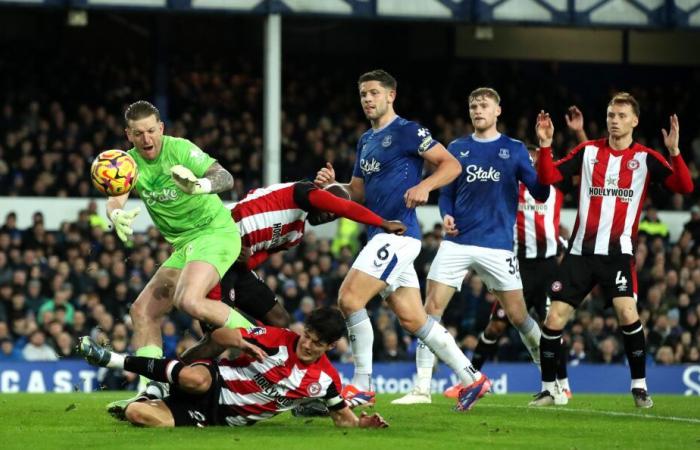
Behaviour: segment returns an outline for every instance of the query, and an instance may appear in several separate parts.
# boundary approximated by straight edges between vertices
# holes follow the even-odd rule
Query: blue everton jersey
[[[500,134],[494,138],[486,140],[477,138],[473,135],[455,140],[448,146],[448,150],[459,160],[462,166],[462,174],[452,182],[441,189],[439,203],[441,216],[448,214],[455,218],[455,224],[459,234],[453,237],[446,236],[445,239],[461,244],[498,249],[512,250],[514,225],[518,204],[519,181],[523,182],[534,197],[539,200],[545,200],[549,194],[549,187],[539,184],[525,145],[521,142]]]
[[[437,142],[432,137],[429,130],[416,123],[397,116],[394,120],[379,130],[371,129],[364,133],[358,142],[356,159],[353,176],[364,179],[365,193],[365,206],[386,220],[401,220],[408,228],[405,235],[421,240],[421,233],[415,210],[406,207],[404,199],[405,192],[419,183],[422,178],[423,159],[421,154],[434,146]],[[377,227],[369,227],[368,236],[370,238],[384,230]]]

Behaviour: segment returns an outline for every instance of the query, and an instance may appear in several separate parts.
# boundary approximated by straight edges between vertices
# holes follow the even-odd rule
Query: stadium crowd
[[[127,104],[137,98],[150,98],[154,89],[143,74],[119,68],[111,61],[100,60],[74,63],[73,71],[88,70],[90,78],[101,82],[91,87],[71,77],[56,77],[51,66],[26,74],[20,64],[6,61],[0,86],[10,93],[0,105],[0,195],[87,197],[99,195],[91,185],[86,171],[95,155],[104,148],[131,148],[124,135],[122,113]],[[498,122],[502,132],[528,143],[534,143],[534,119],[541,108],[552,112],[556,129],[554,148],[561,156],[576,144],[574,135],[565,131],[564,114],[569,105],[577,104],[584,113],[588,137],[595,138],[605,133],[604,110],[610,92],[617,90],[613,81],[605,84],[595,76],[597,66],[575,64],[456,62],[443,79],[418,78],[397,68],[400,94],[397,106],[399,113],[429,127],[436,138],[446,144],[458,136],[473,132],[467,116],[466,95],[476,85],[491,85],[501,92],[504,112]],[[262,80],[259,71],[243,60],[235,63],[190,61],[171,66],[168,89],[168,111],[164,111],[167,134],[187,137],[218,159],[233,174],[236,182],[232,197],[239,198],[262,181]],[[313,179],[317,169],[332,161],[340,179],[349,179],[355,160],[355,144],[367,125],[359,107],[352,74],[339,62],[336,69],[292,62],[285,71],[282,95],[282,180]],[[700,99],[700,90],[660,90],[653,82],[659,75],[650,70],[617,74],[610,79],[627,79],[624,87],[637,97],[642,105],[642,118],[634,136],[640,143],[662,150],[661,127],[668,127],[668,116],[676,111],[682,125],[698,122],[700,113],[694,106]],[[681,134],[681,148],[697,185],[700,181],[700,133],[686,125]],[[667,196],[652,189],[649,199],[660,209],[687,210],[698,198],[697,189],[694,197]],[[679,87],[682,81],[700,77],[698,70],[678,73]],[[580,84],[586,78],[586,96],[568,87]],[[565,206],[573,206],[574,199],[568,195]],[[58,78],[65,84],[56,86]]]
[[[130,304],[169,253],[169,247],[154,228],[136,236],[132,247],[124,247],[109,229],[102,212],[86,199],[86,208],[73,223],[64,223],[59,230],[45,230],[41,212],[35,213],[31,228],[18,230],[16,214],[6,210],[0,233],[0,360],[50,360],[73,357],[75,338],[85,334],[109,341],[116,350],[128,350],[131,326],[128,314]],[[148,79],[106,63],[91,66],[91,75],[105,81],[68,101],[60,95],[47,98],[47,92],[65,93],[69,90],[26,90],[8,97],[0,106],[0,196],[98,197],[87,175],[90,161],[101,149],[130,147],[123,136],[122,105],[150,91]],[[637,253],[640,314],[646,329],[649,357],[657,364],[700,363],[700,212],[696,197],[651,195]],[[399,113],[427,124],[443,143],[471,131],[464,100],[468,87],[485,82],[502,89],[504,100],[503,131],[531,143],[535,116],[540,105],[560,115],[554,148],[573,148],[575,138],[562,127],[565,107],[575,103],[584,111],[588,136],[597,138],[604,128],[602,112],[610,86],[603,86],[599,96],[584,97],[559,85],[552,86],[543,80],[571,77],[574,69],[538,63],[477,63],[468,74],[456,65],[435,96],[428,80],[400,85]],[[167,134],[187,137],[217,158],[236,178],[232,199],[241,198],[248,189],[261,185],[262,161],[262,81],[256,71],[241,63],[234,71],[224,64],[171,68]],[[367,126],[358,107],[352,78],[340,70],[320,76],[320,68],[302,66],[287,72],[283,88],[282,158],[283,180],[311,179],[326,160],[333,163],[340,180],[348,179],[355,160],[355,143]],[[335,304],[339,287],[359,245],[341,247],[308,232],[302,245],[286,254],[277,253],[258,271],[293,316],[295,328],[315,306]],[[617,322],[596,289],[568,328],[565,337],[570,363],[617,363],[625,360]],[[674,103],[682,124],[697,119],[698,92],[663,91],[640,84],[631,90],[643,103],[642,125],[636,134],[639,141],[661,149],[659,128],[667,125],[668,105]],[[467,353],[473,350],[495,300],[476,276],[471,276],[442,318]],[[417,342],[402,331],[394,315],[377,298],[369,307],[376,335],[374,354],[382,361],[412,360]],[[186,315],[173,312],[162,325],[165,356],[172,356],[193,343],[199,332]],[[652,207],[692,211],[679,242],[669,242]],[[415,263],[422,282],[443,235],[440,225],[423,238],[423,251]],[[686,130],[680,143],[697,184],[700,164],[700,136]],[[497,359],[504,361],[529,359],[516,331],[503,336]],[[123,374],[108,373],[102,384],[116,389],[135,380]],[[346,362],[352,357],[346,341],[341,341],[332,358]],[[594,68],[584,66],[575,76],[583,77]],[[42,83],[37,75],[28,87]],[[518,92],[533,92],[526,100]]]

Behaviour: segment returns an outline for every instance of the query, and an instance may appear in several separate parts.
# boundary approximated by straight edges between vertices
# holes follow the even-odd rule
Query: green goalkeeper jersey
[[[145,160],[134,147],[127,152],[135,159],[139,172],[136,188],[148,211],[155,225],[165,238],[169,242],[177,249],[197,237],[209,233],[215,229],[236,232],[236,227],[229,210],[225,207],[217,194],[190,195],[180,190],[171,178],[170,168],[178,164],[189,168],[199,179],[216,160],[204,152],[189,140],[163,135],[161,154],[154,160]]]

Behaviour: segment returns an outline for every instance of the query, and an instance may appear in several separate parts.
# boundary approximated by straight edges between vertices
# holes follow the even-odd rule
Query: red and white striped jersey
[[[555,166],[565,178],[580,174],[579,199],[578,213],[570,242],[570,253],[576,255],[602,255],[633,254],[637,238],[638,224],[646,195],[649,182],[662,182],[674,172],[670,165],[660,154],[635,142],[625,150],[615,150],[609,147],[607,138],[582,143],[563,159],[556,162]]]
[[[530,259],[556,256],[559,242],[559,233],[560,213],[563,201],[563,196],[562,192],[550,185],[550,195],[545,202],[536,201],[524,184],[520,182],[518,201],[518,209],[515,224],[515,252],[519,258],[525,258]]]
[[[295,199],[295,182],[272,185],[251,190],[245,198],[234,204],[230,205],[233,219],[237,222],[244,246],[249,247],[253,253],[263,250],[271,251],[288,249],[298,244],[304,232],[306,218],[309,213],[302,209]]]
[[[263,362],[258,362],[245,354],[234,360],[222,359],[218,364],[221,389],[219,397],[218,423],[233,426],[250,425],[291,409],[310,398],[323,399],[332,411],[347,406],[341,396],[341,382],[339,374],[325,355],[313,363],[307,365],[300,361],[295,352],[299,336],[290,330],[271,327],[259,327],[246,331],[242,330],[243,337],[252,341],[267,351],[268,355]]]

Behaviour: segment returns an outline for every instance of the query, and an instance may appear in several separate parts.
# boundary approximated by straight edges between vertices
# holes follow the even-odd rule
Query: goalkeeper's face
[[[142,157],[148,160],[153,160],[157,158],[161,151],[162,145],[162,140],[164,128],[163,122],[159,121],[154,114],[141,119],[129,120],[126,132],[128,140],[132,143]]]
[[[335,346],[335,343],[328,344],[320,340],[316,332],[308,328],[304,328],[304,330],[298,341],[296,349],[296,353],[299,360],[306,364],[312,363],[316,361],[324,354],[330,350]]]

